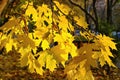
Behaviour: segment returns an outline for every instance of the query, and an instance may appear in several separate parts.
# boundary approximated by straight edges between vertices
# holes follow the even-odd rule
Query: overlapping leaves
[[[8,52],[13,49],[11,48],[14,46],[16,50],[20,53],[21,53],[21,59],[20,57],[21,66],[28,66],[29,71],[32,72],[36,72],[40,74],[44,73],[44,69],[48,69],[52,71],[57,67],[56,65],[60,63],[64,65],[65,69],[65,73],[68,73],[67,78],[69,79],[76,80],[74,79],[83,80],[92,80],[94,79],[91,72],[91,66],[95,67],[99,66],[97,61],[99,61],[101,66],[103,66],[107,62],[110,66],[114,66],[114,65],[110,59],[109,56],[113,57],[112,53],[110,52],[110,48],[112,49],[116,49],[115,44],[112,40],[112,39],[104,35],[95,35],[86,30],[87,26],[87,24],[83,16],[73,16],[74,24],[68,20],[70,18],[67,18],[69,13],[71,10],[67,5],[59,4],[61,3],[55,1],[53,2],[57,5],[52,5],[54,9],[48,8],[50,7],[42,3],[42,6],[38,6],[37,8],[33,7],[33,3],[32,2],[27,5],[23,5],[22,8],[27,10],[26,11],[24,15],[23,13],[21,17],[20,15],[19,18],[12,17],[7,23],[0,28],[0,30],[3,30],[2,35],[0,35],[0,49],[4,47],[6,48],[7,52]],[[73,32],[75,27],[82,27],[82,28],[84,32],[79,33],[89,42],[84,44],[78,49],[76,47],[73,42],[75,39]],[[36,27],[32,29],[32,32],[29,31],[29,26],[30,23],[34,26]],[[69,59],[71,60],[68,60],[68,54],[70,54],[72,58]],[[93,44],[88,41],[93,40]],[[66,65],[65,63],[68,61],[69,61]],[[35,23],[33,25],[32,22],[33,22]]]

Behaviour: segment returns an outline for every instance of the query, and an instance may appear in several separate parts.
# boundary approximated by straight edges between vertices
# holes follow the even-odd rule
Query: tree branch
[[[86,11],[88,10],[86,10],[80,6],[80,5],[73,2],[74,1],[69,0],[70,3],[78,7],[87,15],[92,19],[96,26],[96,21],[93,16],[89,13]]]

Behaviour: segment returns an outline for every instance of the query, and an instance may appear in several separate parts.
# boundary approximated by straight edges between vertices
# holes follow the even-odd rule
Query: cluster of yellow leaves
[[[96,67],[98,66],[98,62],[99,60],[101,66],[103,66],[107,62],[110,66],[114,66],[114,65],[110,59],[109,56],[113,57],[112,53],[110,52],[110,48],[112,49],[116,49],[115,44],[112,40],[113,39],[104,35],[99,35],[95,36],[95,35],[89,32],[84,32],[79,34],[88,40],[92,40],[95,42],[91,44],[89,43],[82,44],[84,45],[78,49],[77,48],[73,43],[74,39],[75,39],[73,34],[71,34],[71,31],[74,31],[74,27],[70,21],[66,18],[66,14],[67,16],[71,10],[72,11],[68,6],[64,4],[60,4],[59,2],[55,1],[54,2],[57,6],[53,5],[54,9],[53,13],[52,10],[47,5],[43,4],[40,6],[36,7],[38,8],[34,8],[32,2],[27,5],[23,5],[22,8],[25,8],[26,10],[25,14],[22,15],[22,17],[18,18],[13,17],[1,27],[0,26],[0,30],[4,30],[3,31],[0,36],[0,48],[1,50],[4,46],[5,47],[7,52],[11,51],[13,45],[20,54],[21,52],[21,59],[20,57],[21,66],[27,66],[31,73],[32,72],[36,72],[40,74],[44,73],[43,67],[52,71],[57,67],[56,65],[60,63],[64,64],[65,69],[65,73],[68,73],[67,78],[71,80],[76,80],[74,79],[83,80],[92,80],[94,79],[90,68],[91,66]],[[75,20],[76,24],[80,26],[85,29],[86,29],[88,25],[85,21],[85,18],[81,16],[74,16],[73,19]],[[37,27],[33,30],[34,32],[29,34],[28,21],[30,20],[29,18],[32,14],[33,21],[36,21],[35,26]],[[71,54],[72,58],[71,60],[70,58],[70,62],[65,65],[65,62],[68,61],[68,54]],[[39,48],[43,49],[38,52],[37,53],[38,48]],[[59,11],[57,12],[59,13],[54,13],[54,11]],[[27,27],[28,29],[23,30],[25,29],[22,29]],[[57,45],[54,45],[55,42],[57,42]],[[26,6],[27,6],[27,10],[26,7]],[[61,11],[58,10],[60,9]]]
[[[61,11],[63,11],[64,14],[68,15],[71,10],[69,7],[69,6],[62,4],[58,3],[60,2],[55,1],[54,2],[58,7]],[[55,10],[58,10],[56,9],[58,8],[54,7]],[[60,15],[64,15],[61,13],[60,11]]]
[[[28,7],[25,14],[27,16],[34,15],[33,18],[34,21],[36,21],[35,26],[36,24],[36,29],[34,29],[34,33],[28,33],[28,35],[23,36],[19,36],[18,39],[21,43],[20,46],[24,48],[19,50],[21,51],[18,51],[22,54],[21,57],[21,64],[25,64],[22,62],[26,62],[26,63],[27,64],[23,66],[25,66],[29,65],[29,68],[31,72],[36,72],[42,74],[43,70],[41,70],[44,66],[52,71],[53,71],[55,67],[56,69],[56,65],[62,62],[64,66],[65,61],[68,60],[68,55],[70,52],[72,56],[78,55],[76,53],[76,46],[71,42],[74,40],[74,36],[73,36],[67,31],[70,30],[74,30],[73,26],[69,23],[65,16],[66,15],[60,15],[62,16],[55,15],[58,16],[58,19],[52,17],[52,11],[47,5],[43,4],[42,6],[38,6],[38,7],[36,10],[33,6],[28,6]],[[40,46],[41,47],[43,51],[41,51],[38,53],[36,53],[37,48],[35,48]],[[53,44],[52,48],[50,45],[54,43],[54,42],[58,42],[58,45],[54,46]],[[54,28],[53,30],[53,26],[59,27],[60,28],[56,31]],[[25,58],[25,56],[31,56],[31,57],[27,57],[27,60],[23,58]],[[58,6],[62,8],[65,6],[63,5]],[[28,52],[23,53],[24,49]],[[33,58],[36,57],[37,56],[40,55],[37,59]],[[52,21],[52,19],[55,23],[54,26]],[[34,54],[31,53],[31,50],[33,50]],[[66,9],[62,10],[65,11],[69,11]],[[56,25],[57,21],[60,24]],[[35,64],[35,63],[39,64],[39,66]],[[34,12],[29,12],[32,10]],[[73,49],[70,51],[71,47]],[[26,47],[25,44],[28,44]],[[31,66],[31,65],[35,65],[36,66]],[[32,36],[33,34],[34,38]],[[25,41],[28,40],[28,42]],[[32,3],[30,4],[32,5]],[[34,57],[32,57],[33,55]]]
[[[104,35],[102,36],[103,35],[98,35],[97,38],[99,38],[99,42],[98,40],[95,41],[98,46],[99,47],[101,51],[101,55],[99,56],[99,60],[102,67],[105,63],[105,60],[109,65],[110,66],[114,66],[115,67],[110,58],[108,57],[114,57],[111,52],[110,49],[110,48],[113,49],[117,50],[115,45],[117,45],[112,41],[113,39]]]
[[[66,66],[65,71],[67,74],[71,75],[71,72],[74,76],[75,74],[75,77],[69,76],[67,77],[70,79],[72,78],[73,80],[77,79],[82,80],[89,80],[87,79],[93,80],[93,78],[92,74],[90,70],[91,66],[94,67],[98,67],[98,61],[99,61],[101,66],[105,65],[107,61],[107,63],[110,67],[111,66],[115,67],[114,63],[113,65],[111,58],[110,60],[110,57],[114,57],[110,51],[110,48],[113,49],[117,50],[115,45],[117,44],[112,41],[113,39],[104,35],[103,36],[101,35],[97,35],[96,38],[98,39],[94,39],[94,43],[84,43],[82,47],[81,48],[77,50],[79,55],[74,57],[68,65]],[[79,76],[77,75],[80,74]],[[80,75],[80,79],[79,77]]]
[[[92,72],[91,72],[90,68],[91,66],[96,67],[97,67],[97,60],[98,59],[91,57],[95,54],[95,52],[91,51],[95,48],[95,44],[91,44],[88,43],[84,44],[83,45],[80,49],[77,50],[79,55],[73,58],[70,63],[66,66],[65,71],[66,73],[67,71],[67,74],[71,75],[70,72],[75,72],[74,74],[72,73],[72,74],[76,76],[74,77],[70,76],[68,77],[69,79],[72,78],[72,80],[76,79],[83,80],[87,80],[88,79],[93,80]],[[96,53],[97,55],[98,54],[100,53]],[[79,77],[78,75],[79,73]]]
[[[1,27],[0,26],[0,30],[2,30],[0,37],[0,48],[1,50],[4,46],[5,47],[7,52],[10,52],[8,51],[12,50],[13,45],[17,50],[17,44],[15,40],[11,38],[15,37],[13,38],[17,37],[16,36],[14,32],[15,32],[15,30],[20,26],[16,27],[16,26],[18,22],[18,19],[13,18],[11,19],[7,22]],[[16,32],[17,32],[17,31],[16,30]]]

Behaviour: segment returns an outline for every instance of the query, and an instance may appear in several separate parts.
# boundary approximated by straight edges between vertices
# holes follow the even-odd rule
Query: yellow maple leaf
[[[69,8],[70,7],[64,4],[60,4],[58,1],[54,1],[54,2],[57,6],[64,14],[68,15],[71,9]],[[64,15],[62,13],[59,14]],[[55,9],[55,8],[54,7],[54,9]]]
[[[117,50],[116,45],[116,43],[112,41],[114,39],[109,37],[105,35],[102,36],[101,34],[96,36],[98,37],[96,38],[99,38],[99,40],[106,48],[106,46],[111,48]]]
[[[41,7],[40,5],[37,9],[38,13],[38,20],[36,21],[36,25],[38,29],[40,29],[44,27],[45,28],[46,27],[47,28],[51,28],[52,24],[52,20],[53,20],[52,16],[52,12],[50,8],[48,8],[48,6],[44,4],[43,3]]]
[[[18,52],[21,53],[20,62],[21,67],[27,66],[28,64],[28,56],[30,52],[29,49],[25,48],[27,49],[20,48]]]
[[[42,42],[41,46],[43,50],[49,49],[50,47],[49,48],[49,43],[45,38]]]
[[[45,67],[46,57],[48,54],[47,50],[43,51],[42,51],[38,53],[40,55],[37,60],[38,60],[41,66],[41,67]]]
[[[41,16],[45,16],[43,15],[47,16],[47,17],[52,15],[52,12],[50,8],[48,8],[48,5],[42,4],[42,6],[39,6],[37,10],[39,11],[39,15]]]
[[[44,71],[41,65],[40,66],[40,62],[37,60],[35,60],[34,63],[35,72],[41,75],[42,75]]]
[[[77,24],[85,29],[88,28],[88,25],[85,20],[85,17],[81,16],[80,15],[80,19],[77,15],[76,17],[75,15],[74,20],[77,21]]]
[[[18,19],[11,17],[13,18],[10,18],[8,22],[7,22],[1,27],[0,28],[2,30],[5,32],[6,32],[12,29],[13,27],[14,29],[14,26],[18,25]]]
[[[101,49],[102,56],[103,58],[100,59],[105,62],[106,61],[108,63],[109,66],[112,66],[115,67],[115,65],[113,64],[112,60],[109,58],[109,56],[105,50]],[[103,66],[104,64],[101,64]],[[103,59],[103,60],[102,59]],[[104,60],[105,60],[105,61]]]
[[[53,55],[47,50],[41,52],[39,52],[40,56],[38,59],[38,61],[41,67],[46,67],[46,68],[51,70],[49,71],[51,71],[55,70],[53,69],[56,68],[56,64],[57,64],[54,58],[53,59]]]
[[[34,49],[35,48],[35,44],[33,40],[29,38],[29,36],[23,34],[21,35],[17,35],[16,41],[18,42],[17,45],[19,47],[28,48],[26,47],[31,46],[29,47]]]
[[[95,40],[95,42],[98,46],[100,49],[100,53],[101,51],[99,58],[99,60],[102,67],[105,63],[106,65],[106,61],[110,67],[111,66],[115,67],[114,63],[113,65],[111,58],[110,60],[110,57],[115,57],[112,55],[112,51],[111,53],[110,48],[113,49],[117,50],[116,46],[115,45],[117,44],[112,41],[113,39],[104,35],[102,37],[101,33],[100,35],[96,35],[98,36],[96,37],[100,39]]]
[[[60,45],[56,45],[58,46],[55,46],[50,49],[50,53],[53,54],[54,59],[59,63],[60,62],[67,60],[68,53],[66,53],[65,49],[62,49]],[[63,53],[64,56],[62,56]]]
[[[29,33],[28,36],[33,42],[34,40],[35,46],[39,46],[39,45],[42,40],[42,38],[37,38],[36,40],[36,37],[34,33]]]
[[[73,80],[77,79],[78,80],[94,80],[94,78],[91,71],[90,66],[91,65],[87,65],[87,59],[80,59],[80,56],[76,56],[76,58],[75,56],[73,60],[72,58],[72,62],[71,62],[67,65],[66,65],[65,69],[65,73],[67,73],[67,78]]]
[[[99,50],[99,49],[96,45],[95,43],[89,44],[90,43],[86,43],[84,44],[83,45],[79,50],[78,48],[78,52],[80,56],[78,56],[82,59],[87,59],[87,60],[86,64],[87,62],[87,66],[91,66],[90,65],[94,67],[97,67],[97,61],[95,61],[99,58],[92,57],[96,54],[100,54],[92,50],[94,49]],[[97,57],[98,57],[98,56],[97,55]]]
[[[56,62],[54,58],[53,59],[53,55],[49,55],[51,54],[47,55],[46,60],[46,68],[52,70],[50,71],[54,71],[54,70],[56,67]]]
[[[13,39],[8,39],[10,40],[6,43],[5,47],[7,52],[10,52],[8,51],[12,50],[13,45],[17,50],[17,45],[14,40],[13,42]]]
[[[25,15],[29,16],[32,15],[33,20],[36,21],[37,21],[38,17],[37,18],[38,15],[37,10],[32,6],[30,6],[34,4],[33,3],[29,3],[29,4],[26,10]]]
[[[59,22],[59,28],[65,31],[67,31],[68,27],[68,19],[67,21],[66,16],[59,16],[60,21]]]
[[[49,33],[49,32],[48,28],[42,27],[38,27],[41,29],[36,29],[34,33],[33,32],[34,36],[35,37],[36,37],[40,39],[44,39],[48,37]]]
[[[31,73],[35,72],[35,61],[36,61],[33,55],[31,54],[33,53],[29,53],[28,55],[28,59],[27,64],[29,65],[28,68]]]
[[[1,49],[5,46],[8,41],[7,37],[8,36],[4,35],[0,38],[0,49]]]
[[[62,42],[63,44],[63,42],[72,41],[74,40],[74,38],[71,34],[67,32],[61,31],[61,34],[55,34],[54,41]]]
[[[57,41],[59,45],[59,48],[63,49],[65,52],[66,54],[67,52],[67,56],[69,52],[72,56],[76,56],[77,55],[76,50],[77,50],[76,46],[72,43],[74,39],[74,38],[70,33],[64,32],[61,31],[61,34],[55,34],[54,41],[56,42]],[[64,53],[62,56],[64,56],[64,59],[65,57]]]

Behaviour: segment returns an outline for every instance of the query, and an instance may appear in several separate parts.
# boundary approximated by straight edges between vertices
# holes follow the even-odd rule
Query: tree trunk
[[[95,23],[96,31],[98,31],[99,23],[98,22],[98,18],[97,11],[95,5],[96,4],[96,0],[93,0],[93,10],[95,18]]]
[[[107,23],[112,24],[112,0],[107,0]]]

